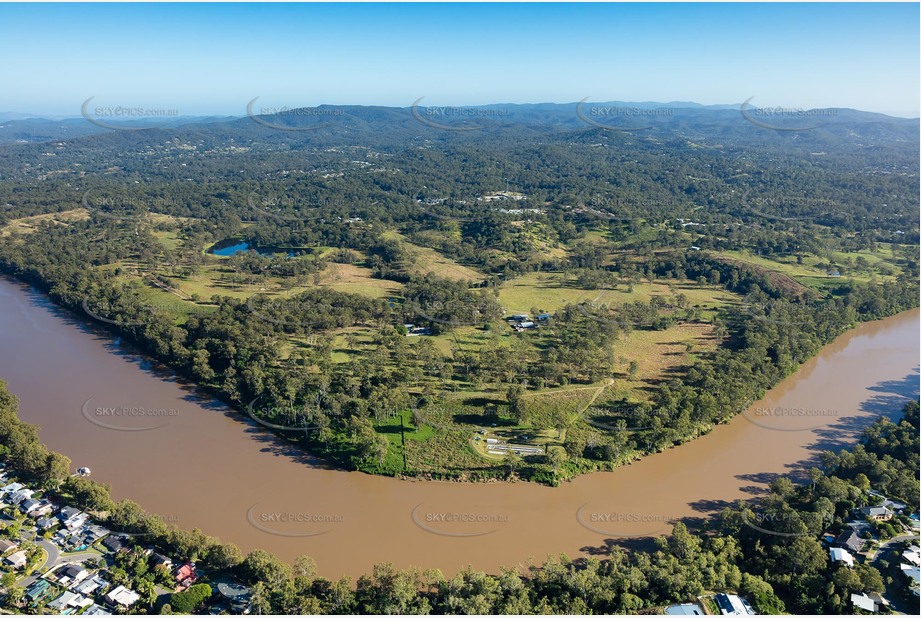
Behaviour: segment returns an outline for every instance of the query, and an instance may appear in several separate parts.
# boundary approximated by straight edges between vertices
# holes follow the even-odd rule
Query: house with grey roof
[[[853,530],[846,530],[837,537],[834,542],[836,545],[853,553],[859,553],[863,548],[867,541],[863,539]]]
[[[887,521],[891,519],[893,515],[892,511],[887,506],[873,506],[871,507],[864,507],[858,510],[862,517],[867,520],[874,521]]]

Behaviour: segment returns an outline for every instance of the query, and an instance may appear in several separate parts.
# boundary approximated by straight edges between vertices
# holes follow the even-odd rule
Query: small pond
[[[260,255],[269,256],[274,254],[283,253],[290,257],[295,255],[293,250],[274,247],[255,247],[244,241],[232,238],[223,240],[213,245],[207,252],[219,256],[229,256],[248,251],[254,251]]]

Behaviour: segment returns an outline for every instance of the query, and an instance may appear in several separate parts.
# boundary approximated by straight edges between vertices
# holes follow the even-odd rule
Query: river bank
[[[377,562],[440,568],[448,574],[469,565],[490,571],[561,551],[574,555],[619,539],[666,533],[676,518],[705,516],[731,501],[755,495],[774,475],[804,470],[821,450],[852,444],[861,430],[888,404],[917,392],[918,310],[862,325],[839,338],[737,418],[697,440],[611,472],[580,477],[555,489],[532,484],[415,482],[332,470],[221,404],[191,388],[108,335],[76,320],[29,288],[0,279],[0,327],[3,353],[0,374],[21,401],[22,419],[42,426],[41,438],[50,448],[69,455],[76,465],[92,467],[95,479],[112,485],[113,498],[128,497],[186,529],[196,527],[248,550],[259,546],[290,560],[301,554],[313,555],[325,577],[365,573]],[[152,411],[149,415],[97,414],[97,409]]]

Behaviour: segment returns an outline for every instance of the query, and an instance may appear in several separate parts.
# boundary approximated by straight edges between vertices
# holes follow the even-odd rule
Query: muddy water
[[[673,518],[703,515],[761,490],[774,474],[802,471],[821,450],[850,442],[877,413],[890,412],[918,392],[919,312],[913,310],[877,323],[863,325],[838,339],[739,418],[698,440],[611,473],[593,474],[556,488],[524,484],[462,484],[402,481],[326,469],[223,406],[199,395],[102,332],[56,308],[28,288],[0,278],[0,376],[21,400],[21,417],[41,426],[41,438],[53,449],[69,455],[76,466],[90,466],[94,478],[110,484],[115,498],[129,497],[185,528],[197,527],[247,550],[262,547],[290,560],[301,554],[313,555],[325,577],[368,572],[374,563],[389,561],[401,566],[437,567],[450,574],[469,564],[488,571],[542,559],[549,553],[590,551],[612,540],[667,532]]]

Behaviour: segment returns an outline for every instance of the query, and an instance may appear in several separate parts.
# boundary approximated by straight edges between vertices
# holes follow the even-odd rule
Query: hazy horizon
[[[94,95],[100,105],[178,110],[178,116],[245,115],[245,103],[259,96],[261,104],[279,107],[312,107],[320,104],[407,107],[424,95],[426,105],[463,106],[554,101],[692,101],[705,105],[731,105],[754,96],[753,105],[802,109],[847,108],[911,118],[919,117],[919,5],[910,3],[736,4],[374,4],[87,4],[0,4],[0,50],[15,60],[0,68],[6,88],[0,90],[0,109],[43,116],[79,116],[81,103]]]
[[[440,106],[458,108],[498,107],[504,106],[576,105],[580,101],[529,101],[525,102],[493,101],[494,102],[460,103],[432,103],[424,102],[417,104],[421,107],[431,107]],[[653,106],[686,105],[707,108],[723,108],[727,111],[741,107],[744,103],[720,103],[706,104],[693,101],[662,101],[640,100],[635,101],[617,100],[595,100],[584,103],[589,105],[616,103]],[[83,114],[61,114],[36,112],[29,110],[0,110],[0,116],[19,115],[34,119],[38,119],[58,121],[84,118]],[[326,106],[373,107],[380,107],[396,109],[410,109],[414,104],[400,105],[390,105],[371,103],[321,103],[314,105],[295,105],[290,108],[309,108]],[[245,106],[239,113],[209,112],[182,114],[164,120],[171,120],[186,118],[204,118],[208,117],[233,119],[247,117]],[[830,106],[826,108],[807,108],[811,109],[849,109],[860,112],[881,114],[892,117],[908,119],[920,119],[918,114],[877,111],[839,106]],[[766,105],[758,106],[754,100],[749,104],[752,108],[771,107]],[[110,122],[117,122],[117,119],[110,119]]]

